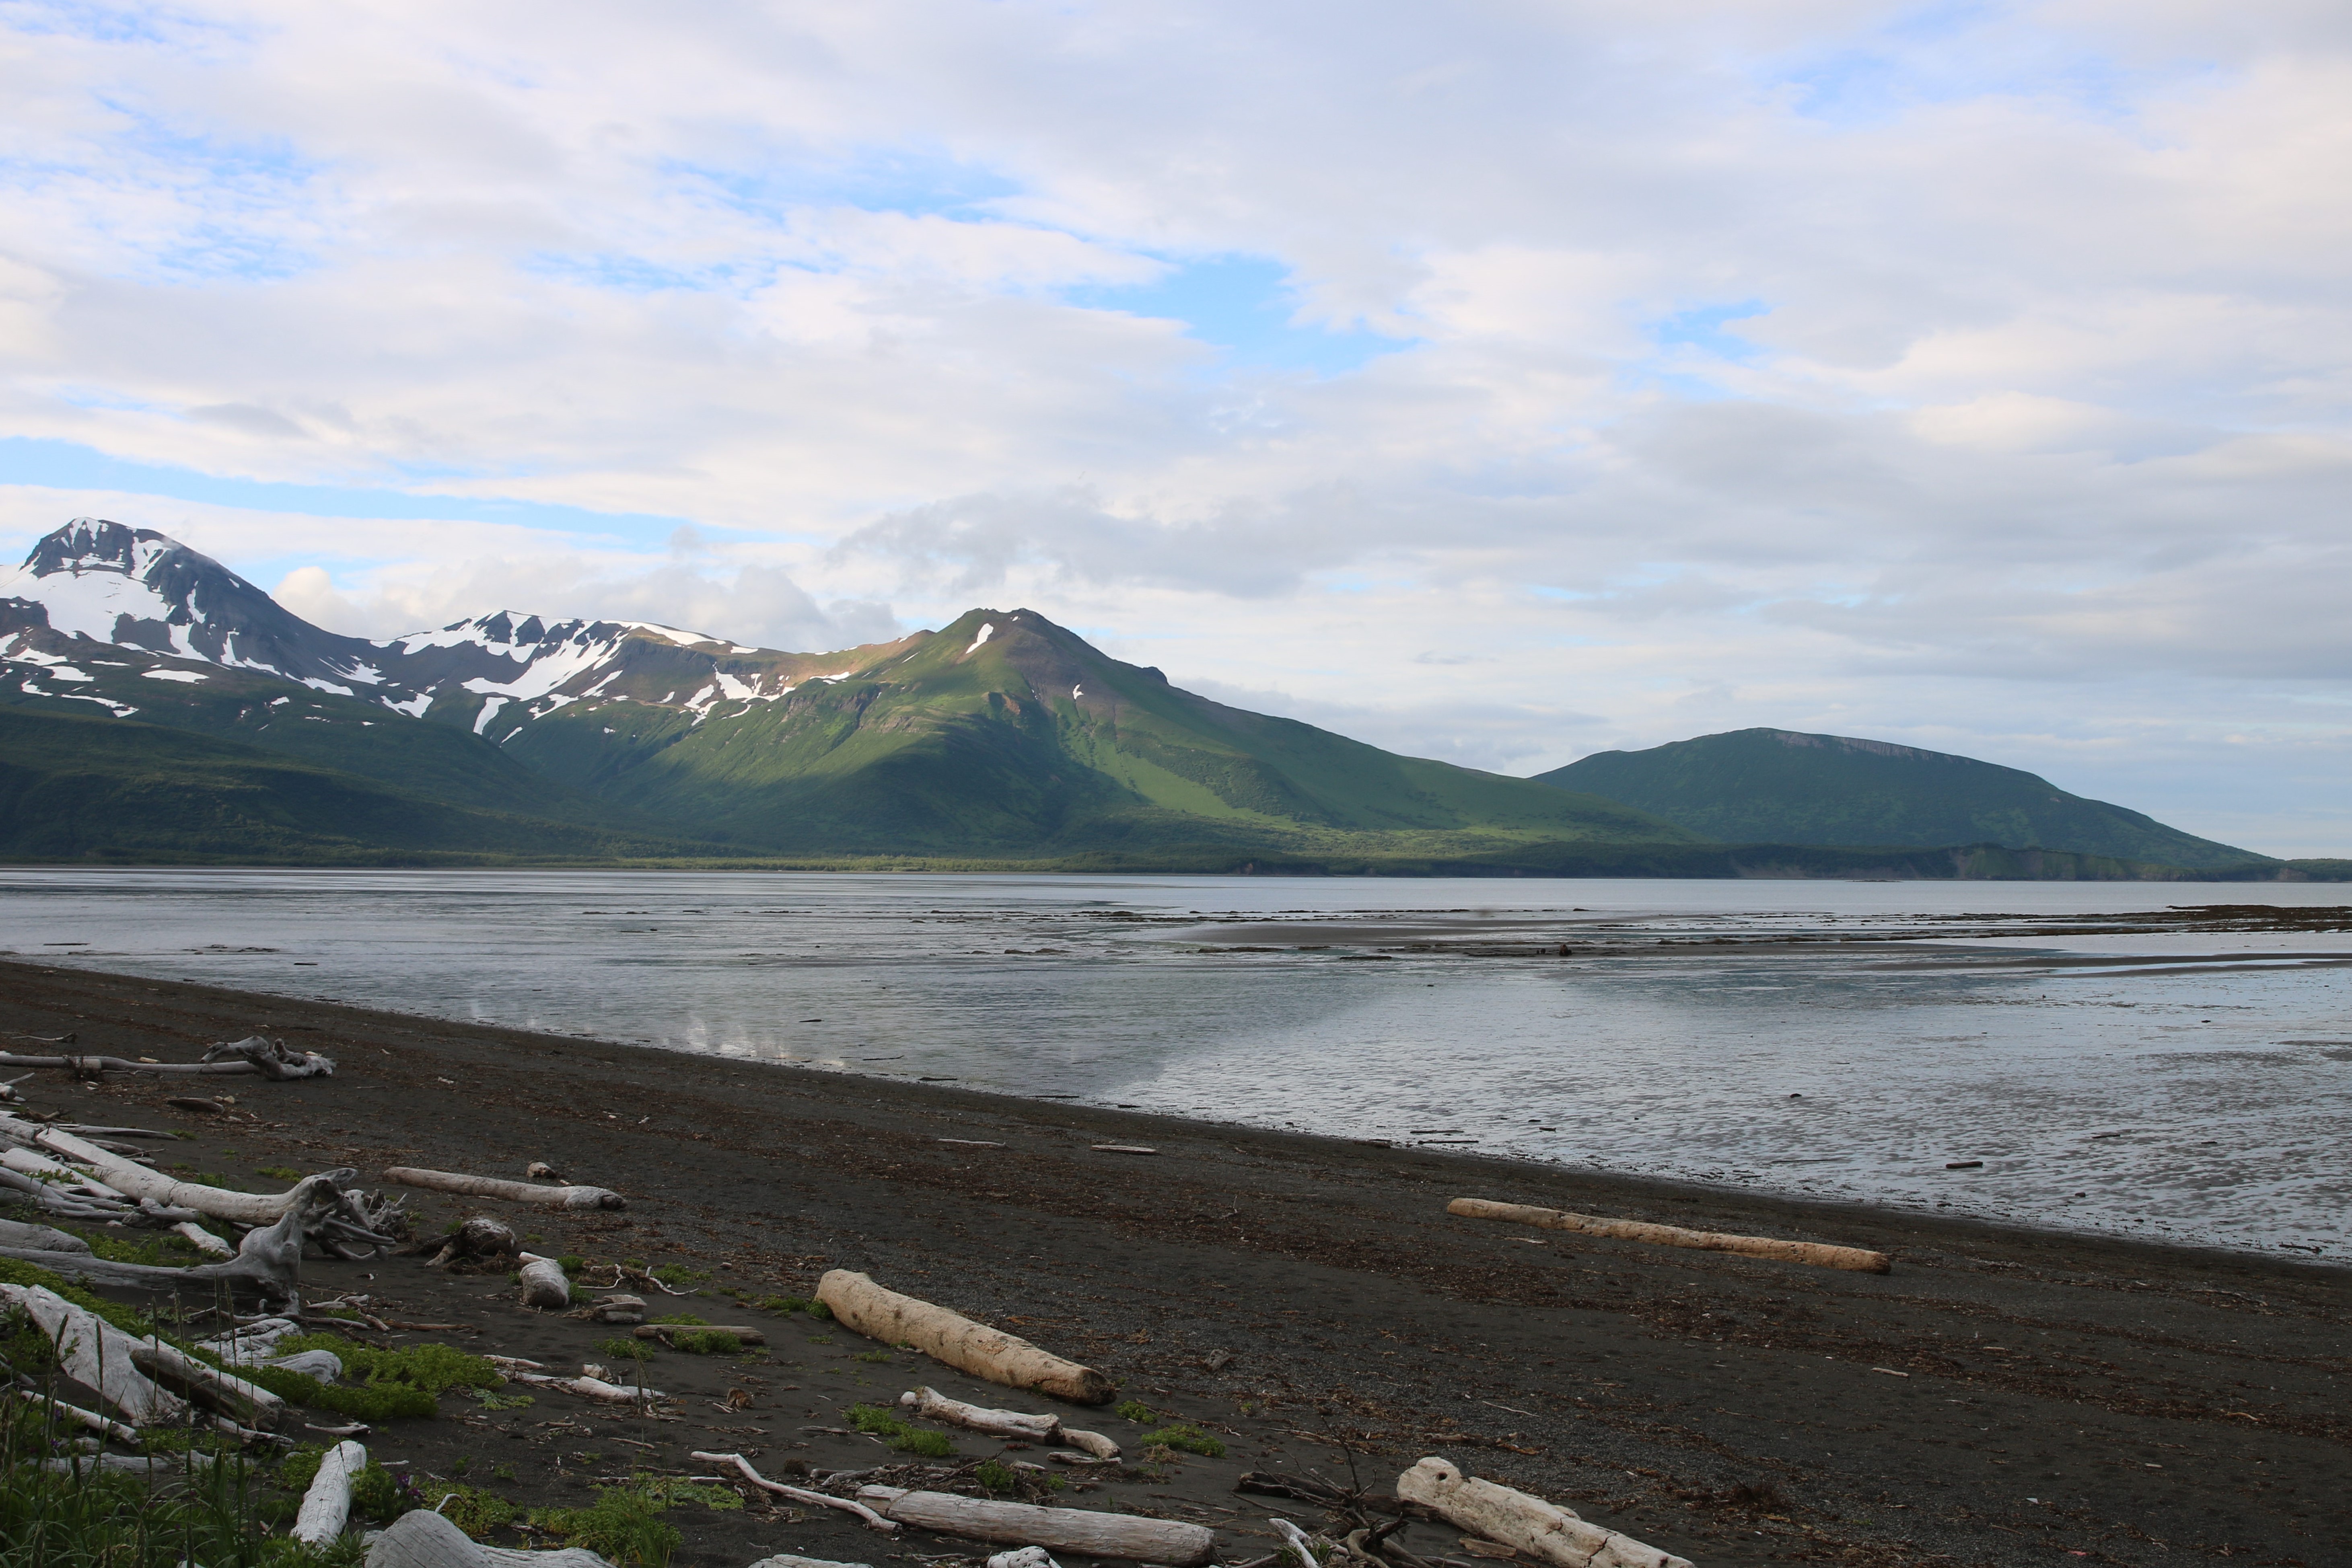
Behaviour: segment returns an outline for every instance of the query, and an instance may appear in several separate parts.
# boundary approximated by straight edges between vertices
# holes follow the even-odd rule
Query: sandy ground
[[[534,1158],[628,1196],[626,1212],[571,1218],[423,1195],[411,1203],[426,1232],[470,1212],[498,1212],[549,1251],[681,1266],[703,1277],[672,1308],[763,1329],[769,1354],[750,1360],[659,1354],[642,1375],[677,1398],[663,1419],[611,1412],[554,1392],[504,1412],[446,1399],[444,1418],[382,1428],[372,1451],[430,1479],[458,1474],[530,1506],[585,1504],[596,1482],[643,1471],[709,1475],[691,1449],[741,1450],[770,1475],[898,1462],[837,1414],[922,1383],[985,1405],[1044,1406],[814,1320],[755,1311],[744,1301],[810,1291],[825,1268],[854,1268],[1103,1369],[1132,1397],[1218,1434],[1228,1448],[1070,1480],[1054,1501],[1190,1518],[1220,1529],[1225,1563],[1267,1552],[1275,1511],[1315,1523],[1317,1509],[1233,1490],[1247,1469],[1388,1482],[1421,1454],[1437,1454],[1711,1568],[1780,1563],[2168,1563],[2220,1555],[2263,1564],[2352,1564],[2352,1279],[2345,1270],[1560,1172],[1482,1156],[1276,1134],[470,1026],[27,964],[0,963],[0,1031],[79,1037],[78,1050],[191,1061],[205,1043],[265,1030],[342,1063],[331,1081],[215,1080],[252,1119],[204,1118],[163,1106],[189,1082],[117,1076],[90,1087],[46,1072],[24,1085],[36,1110],[191,1133],[160,1157],[268,1190],[257,1167],[416,1165],[518,1177]],[[313,1292],[365,1291],[379,1317],[465,1327],[375,1336],[394,1344],[430,1338],[575,1368],[615,1331],[520,1308],[503,1276],[455,1277],[394,1258],[306,1266]],[[1889,1276],[1838,1272],[1452,1218],[1444,1207],[1464,1195],[1892,1251]],[[971,1543],[915,1534],[887,1541],[830,1513],[677,1509],[684,1565],[740,1565],[775,1550],[884,1564],[982,1554]],[[1453,1531],[1417,1522],[1402,1539],[1423,1556],[1465,1558]],[[1066,1411],[1136,1451],[1142,1427],[1107,1411]],[[961,1459],[1043,1458],[964,1434]],[[1150,1145],[1150,1156],[1097,1151],[1106,1142]]]

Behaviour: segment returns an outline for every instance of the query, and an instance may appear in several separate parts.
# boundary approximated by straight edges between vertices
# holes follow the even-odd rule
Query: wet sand
[[[1385,1147],[492,1029],[24,963],[0,963],[0,1030],[79,1037],[76,1050],[178,1061],[259,1028],[340,1060],[331,1081],[213,1080],[257,1119],[228,1125],[163,1106],[188,1082],[123,1077],[87,1089],[47,1071],[24,1085],[35,1109],[193,1133],[165,1158],[269,1186],[256,1166],[412,1164],[517,1176],[533,1158],[628,1195],[625,1214],[562,1218],[505,1214],[550,1250],[683,1265],[709,1276],[689,1311],[770,1331],[764,1366],[665,1354],[645,1377],[688,1397],[675,1422],[601,1414],[553,1395],[521,1411],[400,1425],[374,1451],[442,1475],[463,1454],[519,1502],[579,1504],[629,1463],[683,1472],[691,1448],[758,1449],[771,1476],[794,1458],[824,1469],[891,1459],[828,1412],[923,1382],[981,1403],[1034,1404],[899,1354],[887,1364],[838,1326],[746,1312],[722,1292],[807,1294],[824,1268],[855,1268],[1104,1369],[1133,1396],[1224,1436],[1224,1458],[1182,1458],[1059,1500],[1147,1509],[1220,1525],[1229,1563],[1268,1551],[1267,1514],[1316,1511],[1231,1491],[1245,1469],[1383,1479],[1432,1452],[1701,1563],[2167,1562],[2221,1554],[2263,1563],[2352,1564],[2352,1270],[1575,1173],[1436,1149]],[[382,1315],[478,1328],[436,1337],[549,1361],[591,1359],[611,1331],[523,1312],[502,1279],[453,1279],[408,1258],[310,1266],[314,1288],[370,1291]],[[1891,1275],[1851,1274],[1452,1218],[1444,1207],[1463,1195],[1891,1251]],[[772,1550],[878,1563],[973,1550],[941,1539],[881,1542],[845,1521],[678,1510],[686,1565],[734,1565]],[[1462,1555],[1452,1532],[1417,1523],[1406,1539],[1422,1555]],[[427,1231],[481,1206],[423,1197],[414,1204]],[[1089,1424],[1131,1445],[1140,1427],[1092,1412]],[[720,1411],[725,1388],[744,1387],[752,1407]],[[1097,1152],[1105,1142],[1150,1145],[1150,1156]]]

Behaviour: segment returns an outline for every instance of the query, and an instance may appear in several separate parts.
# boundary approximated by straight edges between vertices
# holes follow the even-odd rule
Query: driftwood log
[[[723,1334],[733,1336],[741,1345],[759,1346],[765,1344],[764,1330],[745,1325],[716,1324],[641,1323],[633,1330],[633,1337],[670,1344],[678,1335]],[[614,1321],[601,1317],[598,1321]]]
[[[140,1441],[140,1434],[134,1429],[95,1412],[85,1410],[31,1388],[20,1388],[17,1392],[21,1400],[47,1408],[63,1420],[89,1428],[106,1437],[134,1444]]]
[[[0,1219],[0,1246],[16,1247],[32,1250],[86,1254],[91,1250],[88,1242],[78,1236],[46,1226]]]
[[[411,1167],[391,1167],[383,1174],[385,1181],[428,1189],[571,1209],[623,1209],[626,1201],[618,1194],[601,1187],[583,1186],[536,1186],[530,1183]]]
[[[1448,1213],[1463,1217],[1505,1220],[1547,1228],[1696,1249],[1735,1253],[1827,1268],[1883,1274],[1890,1271],[1891,1261],[1885,1253],[1833,1245],[1692,1230],[1675,1227],[1584,1215],[1565,1211],[1473,1198],[1457,1198],[1448,1205]]]
[[[983,1568],[1061,1568],[1043,1547],[1030,1546],[992,1555],[986,1561]]]
[[[645,1387],[629,1387],[611,1384],[599,1375],[604,1369],[599,1367],[577,1376],[567,1377],[518,1371],[505,1371],[509,1380],[538,1386],[552,1387],[606,1403],[635,1403],[662,1400],[671,1397],[661,1391]]]
[[[984,1542],[1043,1547],[1050,1552],[1167,1564],[1174,1568],[1202,1568],[1215,1553],[1215,1532],[1202,1525],[1130,1515],[1051,1508],[882,1486],[861,1487],[858,1497],[896,1522]]]
[[[120,1262],[90,1257],[0,1247],[0,1255],[39,1262],[52,1270],[100,1284],[162,1291],[217,1286],[299,1306],[301,1253],[305,1243],[346,1209],[347,1196],[336,1184],[356,1174],[347,1169],[306,1177],[288,1196],[299,1199],[276,1224],[247,1232],[235,1257],[226,1261],[179,1268]]]
[[[447,1269],[467,1260],[503,1260],[520,1251],[515,1231],[504,1222],[485,1215],[466,1218],[457,1230],[450,1234],[439,1251],[428,1260],[428,1266]]]
[[[870,1527],[887,1534],[896,1532],[897,1524],[862,1503],[781,1483],[762,1477],[742,1454],[725,1454],[698,1451],[689,1455],[695,1461],[731,1466],[751,1484],[765,1491],[800,1503],[834,1509],[855,1515]]]
[[[839,1322],[860,1334],[894,1345],[908,1345],[952,1367],[1008,1386],[1029,1389],[1081,1404],[1104,1405],[1117,1396],[1117,1386],[1103,1374],[1046,1352],[1016,1336],[982,1325],[944,1308],[881,1288],[865,1274],[835,1269],[822,1276],[816,1294]]]
[[[23,1310],[55,1347],[65,1376],[91,1391],[134,1427],[175,1422],[187,1413],[187,1404],[150,1379],[134,1363],[142,1342],[45,1288],[0,1284],[0,1302]]]
[[[366,1448],[355,1441],[344,1440],[327,1452],[301,1500],[296,1521],[289,1532],[294,1539],[314,1546],[326,1546],[341,1535],[349,1517],[353,1480],[368,1463]]]
[[[755,1562],[749,1568],[874,1568],[871,1564],[841,1562],[812,1558],[788,1553],[777,1553]]]
[[[1100,1459],[1116,1459],[1119,1455],[1118,1446],[1104,1435],[1065,1427],[1056,1415],[1022,1413],[978,1406],[942,1396],[926,1385],[902,1394],[898,1403],[918,1416],[939,1420],[986,1435],[1048,1445],[1062,1444]]]
[[[431,1510],[416,1509],[402,1515],[370,1542],[364,1560],[365,1568],[614,1568],[606,1559],[589,1550],[575,1547],[549,1551],[527,1551],[488,1547],[472,1541],[452,1521]]]
[[[521,1264],[519,1276],[520,1300],[527,1307],[558,1311],[568,1309],[571,1303],[570,1284],[557,1260],[528,1253],[519,1254]]]
[[[133,1365],[155,1383],[247,1428],[273,1431],[282,1420],[287,1406],[278,1394],[216,1369],[151,1337],[139,1343],[132,1352]]]
[[[98,1054],[65,1054],[50,1056],[26,1056],[0,1051],[0,1071],[15,1068],[66,1070],[89,1078],[109,1071],[174,1075],[258,1075],[278,1081],[332,1075],[336,1065],[332,1060],[315,1053],[290,1051],[282,1041],[272,1041],[257,1035],[234,1042],[217,1043],[208,1048],[199,1062],[151,1062]]]
[[[1555,1568],[1693,1568],[1687,1561],[1592,1523],[1542,1499],[1493,1482],[1465,1477],[1456,1467],[1441,1458],[1427,1457],[1400,1476],[1395,1491],[1400,1501],[1426,1507],[1454,1526],[1478,1537],[1501,1543]]]
[[[171,1227],[172,1230],[194,1246],[200,1252],[216,1260],[235,1258],[236,1249],[227,1242],[194,1221],[184,1221]]]

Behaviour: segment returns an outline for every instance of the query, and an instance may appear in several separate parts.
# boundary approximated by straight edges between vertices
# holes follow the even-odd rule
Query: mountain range
[[[1395,755],[1306,724],[1235,708],[1172,686],[1160,670],[1117,662],[1032,609],[974,609],[940,629],[832,653],[785,653],[645,622],[550,620],[509,610],[379,642],[314,627],[221,564],[155,531],[81,517],[47,536],[0,585],[0,857],[16,860],[336,862],[753,860],[771,863],[1018,864],[1064,868],[1664,875],[2065,875],[2278,874],[2273,863],[2091,801],[2105,828],[2128,818],[2141,837],[2084,838],[2063,820],[1876,810],[1805,818],[1802,779],[1781,770],[1780,815],[1702,800],[1707,769],[1737,794],[1756,773],[1678,753],[1606,754],[1531,780]],[[2017,781],[2073,802],[2031,774],[1941,758]],[[1970,831],[1921,841],[1905,837],[1927,824],[1968,823]]]

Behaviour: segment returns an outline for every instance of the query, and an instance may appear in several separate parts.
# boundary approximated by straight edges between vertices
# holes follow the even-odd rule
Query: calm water
[[[2041,930],[2059,916],[2129,915],[2188,904],[2346,904],[2352,889],[2328,886],[908,876],[565,872],[0,872],[0,949],[60,962],[748,1059],[783,1061],[1349,1135],[1437,1142],[1574,1165],[2351,1259],[2352,936]],[[1764,953],[1740,945],[1768,935],[1809,944]]]

